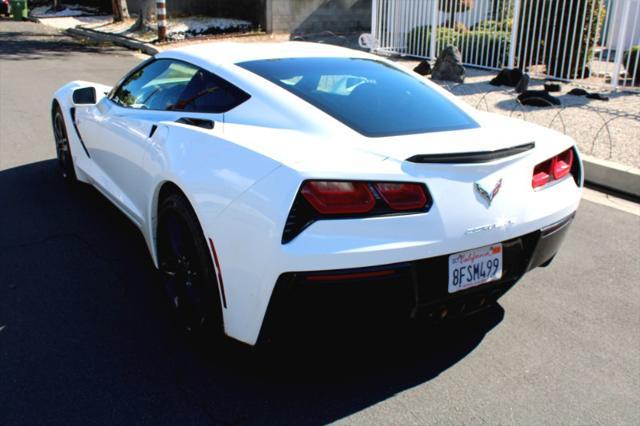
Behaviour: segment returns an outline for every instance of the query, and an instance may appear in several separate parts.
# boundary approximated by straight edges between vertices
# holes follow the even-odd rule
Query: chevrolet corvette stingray
[[[82,81],[68,82],[53,95],[51,113],[58,160],[64,178],[92,184],[140,229],[179,323],[187,330],[217,331],[254,346],[273,318],[295,323],[297,315],[313,307],[317,315],[331,316],[338,306],[375,306],[378,313],[442,319],[468,315],[493,304],[530,269],[548,265],[556,254],[578,208],[583,182],[581,161],[574,140],[550,129],[476,110],[428,80],[376,55],[327,45],[291,42],[266,44],[232,43],[199,44],[161,52],[133,69],[113,87]]]

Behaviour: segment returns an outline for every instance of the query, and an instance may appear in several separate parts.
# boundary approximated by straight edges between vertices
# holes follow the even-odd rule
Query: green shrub
[[[627,69],[627,75],[632,77],[634,85],[640,84],[640,45],[635,45],[625,52],[624,59],[624,64]],[[635,69],[635,76],[633,74]]]
[[[476,30],[493,31],[511,31],[512,25],[512,20],[510,19],[502,21],[492,20],[485,20],[480,22],[472,27],[471,30],[478,31]]]
[[[457,31],[451,28],[441,27],[436,30],[436,44],[441,48],[451,45],[456,46],[460,51],[462,56],[463,62],[476,64],[482,66],[500,68],[506,65],[510,41],[510,32],[506,31],[494,31],[481,29],[469,31]],[[428,54],[431,38],[431,26],[421,26],[411,30],[408,37],[408,44],[413,47],[421,45],[423,52]]]

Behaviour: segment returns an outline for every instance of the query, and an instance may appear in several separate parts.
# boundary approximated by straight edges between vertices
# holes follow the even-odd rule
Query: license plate
[[[484,247],[454,254],[449,256],[449,269],[448,292],[452,293],[490,282],[498,280],[502,277],[502,244],[499,243]]]

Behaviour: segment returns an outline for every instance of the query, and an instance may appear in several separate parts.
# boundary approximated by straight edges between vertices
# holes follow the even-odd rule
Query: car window
[[[199,69],[186,63],[177,61],[160,59],[153,62],[130,75],[114,94],[112,100],[123,106],[138,109],[165,110],[170,106],[177,103],[182,93]]]
[[[159,59],[131,74],[116,91],[112,98],[114,102],[126,107],[138,109],[161,110],[175,110],[195,112],[214,113],[225,112],[238,105],[248,99],[249,95],[234,86],[211,73],[184,62],[165,59]]]
[[[208,113],[220,113],[228,111],[248,99],[249,95],[224,80],[205,70],[199,69],[185,87],[176,103],[167,108],[171,110],[178,110]]]
[[[366,136],[377,137],[466,129],[479,126],[472,118],[452,102],[420,79],[399,70],[383,62],[369,59],[324,57],[320,58],[291,58],[249,61],[238,65],[270,81],[289,91]]]
[[[322,75],[319,80],[316,90],[322,92],[329,93],[337,95],[346,96],[350,95],[353,90],[361,84],[368,83],[376,83],[374,82],[362,77],[349,75]]]

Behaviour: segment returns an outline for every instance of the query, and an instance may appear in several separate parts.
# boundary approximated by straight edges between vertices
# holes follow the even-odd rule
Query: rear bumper
[[[502,242],[503,246],[503,275],[500,280],[451,294],[448,293],[448,254],[414,261],[363,268],[310,272],[292,272],[282,274],[277,281],[260,335],[270,335],[299,322],[335,319],[350,321],[363,318],[383,320],[387,318],[424,318],[435,321],[470,314],[491,305],[508,290],[528,271],[539,266],[547,266],[558,251],[574,217],[574,213],[551,225],[528,234]]]

